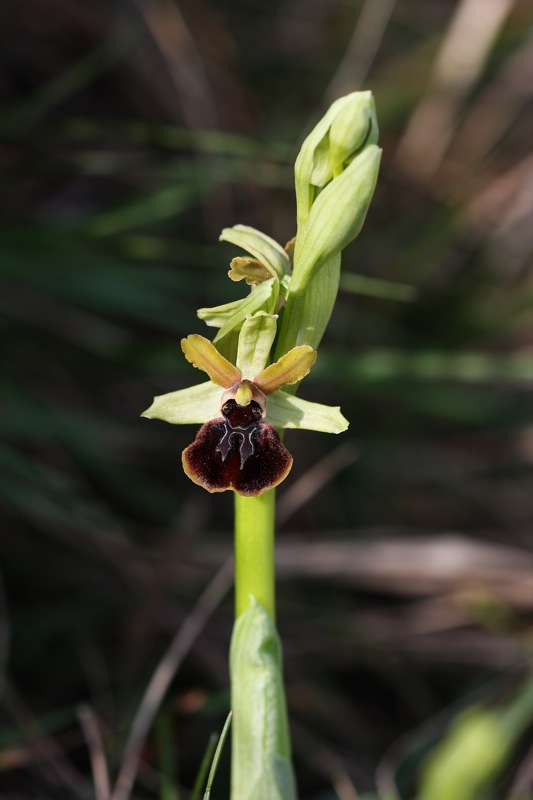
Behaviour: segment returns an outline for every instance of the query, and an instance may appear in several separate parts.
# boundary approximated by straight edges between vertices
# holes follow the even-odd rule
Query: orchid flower
[[[297,383],[308,374],[316,359],[316,351],[306,345],[294,347],[274,363],[265,366],[276,331],[276,316],[260,311],[246,318],[239,334],[237,364],[233,364],[218,351],[212,342],[194,333],[181,341],[184,356],[193,366],[207,372],[210,381],[157,397],[143,416],[160,419],[176,424],[203,423],[193,443],[183,451],[182,460],[185,472],[194,482],[211,492],[219,492],[231,489],[243,496],[254,496],[276,486],[286,477],[292,466],[292,457],[282,442],[276,429],[294,428],[339,433],[348,428],[348,423],[337,408],[302,400],[283,391],[283,387]]]

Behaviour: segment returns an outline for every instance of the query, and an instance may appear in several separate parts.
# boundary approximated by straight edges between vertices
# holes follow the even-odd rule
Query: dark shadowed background
[[[361,88],[375,92],[385,160],[363,233],[344,255],[341,293],[316,366],[301,390],[305,398],[341,406],[351,428],[339,438],[306,432],[287,434],[295,468],[279,491],[279,612],[296,767],[302,800],[353,800],[366,792],[390,793],[395,781],[403,800],[415,793],[416,759],[466,704],[505,704],[529,686],[533,613],[533,153],[533,9],[527,0],[337,0],[292,0],[248,3],[241,0],[9,0],[1,9],[0,327],[2,332],[0,487],[1,603],[0,796],[12,800],[105,797],[102,746],[115,777],[142,693],[178,630],[176,673],[162,704],[151,708],[132,798],[188,799],[211,735],[221,730],[229,706],[227,656],[233,618],[229,571],[210,583],[232,552],[232,496],[210,496],[191,483],[180,469],[180,452],[193,438],[195,429],[138,419],[154,396],[199,381],[178,347],[183,335],[206,332],[195,309],[229,301],[246,290],[225,277],[236,248],[216,242],[222,227],[240,223],[256,226],[283,243],[295,234],[292,164],[303,136],[337,96]],[[532,761],[526,726],[504,770],[485,797],[530,798]],[[223,754],[213,796],[227,798],[228,752]]]

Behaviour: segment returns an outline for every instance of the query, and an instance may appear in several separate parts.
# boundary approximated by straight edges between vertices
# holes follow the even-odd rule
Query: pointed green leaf
[[[272,364],[257,374],[254,381],[259,388],[267,395],[277,391],[284,386],[296,384],[307,375],[316,360],[317,352],[307,345],[303,345],[293,348]]]
[[[349,424],[341,412],[339,407],[334,407],[303,400],[301,398],[290,395],[282,391],[268,397],[265,420],[278,428],[304,429],[338,434],[346,430]]]
[[[277,756],[273,756],[266,758],[258,776],[254,776],[255,782],[250,784],[247,788],[246,795],[239,800],[292,800],[296,798],[293,772],[292,767],[288,759]]]
[[[244,300],[240,299],[229,303],[209,308],[201,308],[197,310],[197,317],[202,320],[210,327],[222,327],[235,312]]]
[[[220,236],[220,240],[230,242],[248,252],[268,268],[272,276],[277,276],[280,280],[290,267],[288,255],[278,242],[265,234],[249,226],[241,225],[236,225],[230,228],[224,228]]]
[[[268,314],[272,314],[274,310],[279,291],[279,282],[275,277],[256,286],[241,303],[235,313],[231,315],[219,331],[213,342],[219,347],[219,343],[233,331],[239,331],[246,317],[252,315],[261,310]]]
[[[279,639],[270,615],[253,597],[250,606],[237,618],[232,637],[230,659],[233,716],[231,800],[296,800],[294,780],[290,765],[290,747],[281,666],[281,651]]]
[[[277,315],[267,314],[262,310],[251,316],[247,317],[241,329],[238,346],[237,365],[245,379],[253,380],[259,371],[263,369],[269,358],[270,352],[276,333]]]
[[[485,791],[494,781],[509,755],[510,745],[509,736],[502,723],[501,715],[496,710],[479,707],[471,707],[455,718],[445,736],[424,761],[420,777],[420,796],[427,800],[478,800],[491,795]]]
[[[242,376],[238,368],[221,355],[212,342],[202,336],[196,334],[192,334],[182,340],[181,344],[185,357],[193,366],[206,372],[214,383],[224,388],[228,388],[240,381]]]
[[[220,411],[222,391],[220,387],[209,381],[201,384],[155,397],[152,404],[141,416],[151,419],[159,419],[174,424],[202,424],[221,415]]]

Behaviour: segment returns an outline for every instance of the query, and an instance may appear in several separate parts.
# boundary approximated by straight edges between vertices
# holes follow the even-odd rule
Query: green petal
[[[202,424],[221,415],[220,410],[222,393],[220,387],[209,381],[198,385],[155,397],[152,405],[140,416],[152,419],[159,419],[174,424]]]
[[[220,240],[230,242],[247,251],[268,268],[272,276],[277,276],[280,280],[290,267],[288,255],[278,242],[252,227],[243,225],[236,225],[230,228],[224,228],[220,236]]]
[[[253,380],[259,371],[263,369],[269,358],[270,352],[276,333],[277,316],[260,311],[246,319],[241,329],[238,346],[237,365],[245,379]]]
[[[214,383],[227,389],[241,380],[241,374],[237,367],[222,356],[211,342],[204,337],[193,333],[186,338],[182,339],[181,344],[184,354],[187,359],[193,366],[206,372]]]
[[[207,326],[221,328],[235,312],[243,301],[244,300],[240,299],[229,303],[209,308],[201,308],[197,310],[197,314],[198,318],[204,321]]]
[[[247,297],[243,300],[238,308],[224,324],[215,337],[214,342],[218,347],[220,342],[234,331],[240,329],[244,321],[248,316],[252,315],[261,310],[269,314],[273,313],[279,292],[279,282],[277,278],[273,278],[260,284],[251,291]]]
[[[316,360],[317,354],[309,345],[302,345],[293,348],[274,363],[255,376],[254,383],[267,395],[277,391],[284,386],[295,384],[304,378],[309,372]]]
[[[304,429],[336,434],[345,431],[348,427],[349,423],[342,414],[339,407],[333,407],[307,401],[280,391],[268,398],[266,410],[266,421],[279,428],[298,429]]]

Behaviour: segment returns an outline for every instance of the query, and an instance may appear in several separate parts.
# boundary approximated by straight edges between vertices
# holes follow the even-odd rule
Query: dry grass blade
[[[359,795],[348,773],[343,760],[327,743],[303,726],[293,722],[292,726],[294,738],[294,744],[299,754],[309,765],[313,769],[330,781],[339,800],[358,800]]]
[[[326,92],[326,101],[331,102],[344,94],[355,91],[361,87],[373,63],[382,41],[384,34],[393,12],[397,0],[366,0],[363,7],[344,56],[333,77]]]
[[[115,787],[112,794],[112,800],[125,800],[129,797],[137,773],[141,751],[156,714],[173,678],[178,668],[231,585],[233,562],[229,558],[219,570],[203,592],[192,611],[176,634],[169,647],[153,674],[144,695],[133,722]]]
[[[0,575],[0,697],[4,687],[3,680],[4,671],[8,660],[10,640],[10,626],[6,602],[4,590],[3,581]]]
[[[533,786],[533,746],[531,746],[517,770],[517,774],[509,795],[511,799],[527,798]]]
[[[467,204],[464,211],[466,220],[474,234],[484,241],[487,257],[497,270],[505,267],[501,277],[508,283],[520,278],[522,273],[528,265],[533,248],[533,230],[531,224],[531,219],[533,212],[533,156],[529,155],[522,159],[510,169],[479,191]]]
[[[90,757],[95,791],[95,796],[96,800],[109,800],[110,796],[110,782],[104,748],[97,719],[92,709],[87,705],[81,705],[77,710],[78,717],[80,721],[88,748]]]
[[[68,787],[79,798],[88,798],[87,784],[67,758],[62,748],[55,739],[43,733],[39,723],[12,685],[5,681],[4,688],[4,705],[8,712],[27,740],[27,749],[30,754],[30,760],[36,764],[46,782],[64,789]],[[25,759],[21,758],[19,763],[24,763]]]
[[[493,591],[495,596],[518,608],[532,608],[533,556],[522,548],[477,541],[458,534],[435,534],[430,538],[406,535],[401,539],[375,535],[372,541],[327,541],[320,543],[279,542],[278,550],[280,575],[287,576],[337,577],[346,579],[359,586],[371,588],[387,587],[389,593],[401,596],[416,596],[456,591],[473,585]]]
[[[488,157],[507,132],[514,124],[526,105],[530,103],[533,86],[533,41],[529,39],[503,63],[500,72],[487,85],[473,101],[466,113],[463,123],[454,143],[453,154],[454,161],[458,161],[466,168],[471,169],[473,164],[478,164]]]
[[[455,132],[456,117],[461,103],[482,72],[492,46],[506,18],[514,4],[514,0],[463,0],[458,5],[438,54],[428,92],[412,115],[410,122],[398,146],[395,159],[397,168],[422,183],[429,182],[438,169]]]
[[[196,44],[177,3],[161,0],[154,2],[145,2],[138,0],[137,5],[150,32],[165,62],[168,73],[180,101],[186,125],[192,129],[203,129],[216,127],[218,115],[201,56],[198,52]]]
[[[331,452],[305,472],[283,495],[278,502],[278,519],[280,523],[284,523],[303,506],[341,471],[355,461],[359,455],[359,451],[352,441],[348,441]]]

